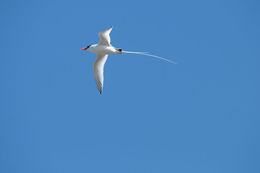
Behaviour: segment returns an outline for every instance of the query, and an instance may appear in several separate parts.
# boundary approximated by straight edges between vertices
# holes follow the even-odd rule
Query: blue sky
[[[95,1],[77,0],[73,1],[61,0],[45,1],[33,0],[6,0],[0,2],[1,39],[0,46],[0,172],[7,173],[89,173],[140,173],[175,173],[242,173],[246,172],[255,173],[260,172],[260,153],[259,68],[260,22],[259,1],[231,0],[208,1],[204,0],[166,1]],[[113,45],[127,50],[138,51],[147,51],[176,61],[179,65],[174,65],[148,57],[136,55],[114,55],[109,57],[105,67],[104,94],[99,96],[92,72],[96,54],[80,51],[82,47],[98,42],[98,32],[112,25],[114,26],[111,36]]]

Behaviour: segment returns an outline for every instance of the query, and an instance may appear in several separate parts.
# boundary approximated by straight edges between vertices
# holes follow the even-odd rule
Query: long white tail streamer
[[[148,56],[163,60],[173,64],[177,64],[177,63],[168,59],[158,56],[150,54],[149,54],[146,52],[138,52],[126,51],[122,51],[122,53],[136,54]]]

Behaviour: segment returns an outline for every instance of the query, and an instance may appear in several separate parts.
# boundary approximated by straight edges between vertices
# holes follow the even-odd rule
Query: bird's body
[[[91,52],[95,53],[98,55],[96,60],[94,64],[94,75],[98,90],[99,90],[100,94],[102,93],[103,89],[103,85],[104,77],[103,72],[104,74],[104,66],[108,57],[108,55],[114,54],[127,53],[139,54],[143,55],[150,56],[164,60],[169,61],[167,62],[175,63],[169,60],[158,56],[152,55],[142,52],[136,52],[122,51],[122,49],[117,48],[113,47],[110,43],[111,40],[109,35],[112,30],[112,27],[111,27],[106,30],[98,34],[100,38],[100,42],[98,44],[90,45],[86,47],[81,49],[82,50],[87,50]]]
[[[112,29],[112,27],[110,27],[110,28],[104,31],[99,33],[100,40],[99,44],[90,45],[85,48],[80,49],[83,50],[89,50],[89,51],[97,54],[98,55],[96,60],[94,64],[94,75],[98,90],[99,90],[100,94],[102,93],[103,89],[103,85],[104,77],[103,72],[104,74],[104,66],[108,57],[108,55],[113,54],[117,54],[122,52],[118,51],[121,50],[115,48],[110,44],[110,40],[111,40],[109,35]]]
[[[107,46],[108,45],[104,45],[94,44],[95,45],[91,45],[88,49],[89,51],[97,54],[109,54],[107,55],[114,54],[118,54],[122,52],[118,51],[119,50],[115,48],[111,45]]]

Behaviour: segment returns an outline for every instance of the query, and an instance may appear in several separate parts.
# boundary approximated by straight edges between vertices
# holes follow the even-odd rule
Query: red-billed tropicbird
[[[100,94],[102,93],[103,87],[104,75],[103,77],[104,65],[108,57],[108,55],[112,54],[116,54],[127,53],[144,55],[149,56],[163,60],[164,60],[171,63],[176,64],[176,63],[172,61],[165,58],[154,55],[149,54],[145,52],[137,52],[123,51],[122,49],[113,47],[110,43],[111,40],[109,35],[112,30],[112,27],[111,27],[106,30],[101,32],[99,32],[100,42],[97,44],[90,45],[84,48],[81,48],[81,50],[87,50],[89,51],[97,54],[97,58],[94,64],[94,75],[98,90],[99,90]]]

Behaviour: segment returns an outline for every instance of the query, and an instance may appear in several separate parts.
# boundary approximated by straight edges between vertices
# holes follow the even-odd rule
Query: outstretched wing
[[[105,45],[110,46],[110,44],[111,40],[109,35],[112,30],[112,25],[111,27],[104,31],[100,32],[99,32],[98,36],[99,34],[100,40],[99,45]]]
[[[108,55],[100,54],[98,54],[97,58],[94,64],[94,75],[97,87],[101,95],[103,88],[104,75],[103,77],[104,66],[106,62]]]

